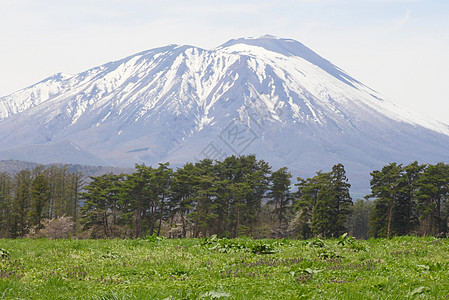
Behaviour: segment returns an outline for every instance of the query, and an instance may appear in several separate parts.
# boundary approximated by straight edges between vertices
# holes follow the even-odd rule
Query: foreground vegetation
[[[281,240],[220,239],[215,236],[204,239],[169,239],[154,236],[143,239],[127,240],[60,240],[30,239],[0,240],[0,298],[5,299],[221,299],[402,299],[408,298],[433,299],[449,297],[448,266],[449,240],[430,237],[396,237],[392,239],[373,239],[362,241],[344,235],[337,239]]]

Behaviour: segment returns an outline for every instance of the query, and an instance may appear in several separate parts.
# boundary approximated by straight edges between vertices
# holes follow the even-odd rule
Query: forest
[[[139,238],[153,235],[174,238],[217,236],[221,238],[232,238],[246,236],[257,238],[288,238],[337,237],[347,232],[354,237],[360,239],[409,235],[446,237],[448,233],[449,201],[449,165],[442,163],[432,165],[415,162],[406,165],[391,163],[371,173],[371,194],[355,201],[351,198],[349,180],[342,164],[335,165],[326,172],[320,171],[310,178],[299,178],[294,179],[286,166],[274,171],[268,163],[251,155],[226,157],[223,161],[202,160],[173,170],[168,163],[161,163],[156,167],[136,164],[134,173],[85,177],[81,172],[69,172],[66,166],[39,166],[32,169],[24,169],[13,175],[6,172],[0,173],[0,238],[44,237],[49,238]]]

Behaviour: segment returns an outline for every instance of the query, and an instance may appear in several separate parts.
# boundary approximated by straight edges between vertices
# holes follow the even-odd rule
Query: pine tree
[[[312,233],[317,236],[328,237],[336,236],[340,235],[346,231],[346,223],[348,218],[351,213],[352,200],[349,193],[350,183],[349,185],[343,165],[338,164],[332,167],[332,171],[327,173],[319,172],[314,177],[304,180],[299,177],[297,185],[298,190],[295,194],[296,198],[297,220],[302,219],[300,231],[300,235],[304,238],[310,237]]]
[[[31,198],[31,205],[30,210],[28,213],[29,221],[31,226],[35,226],[38,230],[42,229],[42,220],[45,216],[43,215],[45,211],[44,207],[49,204],[51,196],[50,191],[49,185],[46,177],[42,174],[35,176],[32,184],[30,192]]]
[[[148,213],[150,218],[154,218],[155,211],[154,210],[154,199],[151,194],[150,182],[154,180],[154,169],[150,166],[148,167],[143,164],[135,164],[136,172],[127,175],[123,183],[121,193],[125,211],[125,218],[130,222],[134,222],[129,224],[134,227],[134,237],[137,238],[142,237],[143,233],[143,219],[147,218]]]
[[[273,230],[277,218],[279,225],[287,225],[287,212],[291,201],[290,190],[291,181],[290,179],[292,176],[286,167],[283,167],[278,170],[272,173],[270,179],[271,183],[270,190],[267,197],[271,198],[270,204],[274,206],[272,221],[271,225]]]
[[[27,170],[21,170],[15,175],[14,180],[15,189],[14,192],[14,196],[12,202],[12,207],[11,212],[12,216],[12,220],[10,228],[12,238],[13,237],[21,237],[25,236],[28,232],[29,227],[29,223],[28,214],[30,210],[30,206],[31,198],[30,192],[32,180],[32,176],[31,171]]]
[[[217,162],[217,179],[216,183],[217,189],[217,195],[215,209],[217,217],[217,220],[214,227],[214,233],[220,236],[229,237],[235,235],[235,230],[232,229],[232,211],[233,205],[236,201],[237,188],[234,185],[238,183],[239,174],[239,170],[237,166],[238,161],[236,156],[232,155],[232,156],[225,158],[223,162]],[[234,234],[230,233],[234,231]]]
[[[10,226],[11,222],[12,196],[12,189],[13,185],[11,176],[7,172],[2,172],[0,175],[0,238],[5,238],[9,237]]]
[[[295,218],[299,223],[295,225],[296,229],[295,229],[301,238],[305,239],[309,238],[313,236],[312,227],[312,222],[314,218],[315,210],[317,204],[318,198],[320,191],[320,187],[319,180],[321,172],[318,172],[317,175],[312,178],[303,179],[298,176],[297,180],[299,182],[294,185],[298,188],[294,196],[296,200],[295,201],[296,216]]]
[[[425,165],[419,165],[416,161],[404,167],[400,177],[398,180],[398,193],[396,202],[393,208],[393,214],[391,226],[396,235],[406,235],[412,233],[413,231],[419,224],[417,212],[417,202],[418,180],[421,178]]]
[[[334,217],[334,197],[331,185],[331,177],[330,173],[319,173],[317,176],[317,180],[315,181],[316,187],[319,191],[317,195],[312,222],[312,229],[313,233],[317,236],[324,237],[333,237]]]
[[[181,221],[182,232],[181,233],[184,238],[186,237],[187,233],[187,217],[186,217],[193,208],[192,204],[194,192],[194,167],[192,163],[187,163],[182,168],[178,168],[173,175],[173,179],[171,187],[171,206],[173,213],[179,213]]]
[[[425,168],[424,172],[418,182],[418,187],[417,196],[419,200],[418,208],[420,215],[420,219],[423,224],[424,230],[423,232],[424,236],[431,235],[447,235],[447,217],[442,216],[441,209],[447,199],[449,192],[449,166],[443,163],[439,163],[435,165],[429,165]]]
[[[80,197],[84,200],[84,204],[81,210],[82,214],[81,222],[84,226],[84,230],[91,228],[101,228],[103,232],[102,236],[99,232],[94,232],[95,237],[111,237],[113,233],[112,228],[112,224],[114,219],[113,214],[119,202],[120,180],[121,177],[111,174],[107,174],[97,177],[90,177],[92,181],[84,188],[85,192],[81,193]]]
[[[271,166],[263,160],[257,160],[255,155],[248,155],[238,157],[240,158],[243,177],[243,180],[238,188],[239,192],[242,196],[245,195],[243,199],[244,201],[240,215],[243,222],[239,224],[245,226],[243,233],[246,234],[251,234],[258,220],[262,205],[262,200],[265,196],[269,188],[269,182],[271,171]]]
[[[347,231],[346,225],[348,218],[352,212],[351,208],[353,204],[350,194],[349,190],[351,185],[349,184],[343,164],[338,164],[333,166],[332,171],[330,174],[331,178],[331,184],[333,203],[332,202],[333,210],[332,217],[331,217],[333,224],[331,231],[331,235],[335,236],[339,236]]]
[[[214,200],[217,194],[217,190],[215,185],[216,179],[217,181],[216,169],[213,164],[213,161],[209,159],[204,159],[201,161],[196,163],[194,168],[195,186],[195,190],[193,199],[194,207],[194,211],[191,212],[189,217],[194,222],[194,237],[198,237],[200,234],[208,236],[209,228],[213,228],[213,225],[217,218],[217,216],[214,212],[215,208]]]
[[[383,236],[383,227],[386,227],[386,237],[390,238],[392,234],[391,226],[393,217],[393,210],[398,200],[398,196],[400,192],[400,181],[402,170],[403,170],[402,165],[397,165],[396,163],[392,163],[383,167],[381,171],[375,171],[371,173],[372,178],[370,182],[372,193],[369,197],[376,197],[375,206],[370,223],[371,225],[371,233],[374,237]],[[387,215],[386,219],[383,216],[383,213]],[[384,224],[385,220],[386,220],[386,224]]]
[[[80,206],[79,195],[85,183],[84,180],[84,175],[81,171],[77,171],[70,174],[69,179],[70,184],[69,189],[67,202],[68,204],[67,215],[73,217],[74,224],[77,224],[79,220],[79,210]]]
[[[155,171],[155,192],[156,202],[159,208],[158,218],[159,223],[158,226],[157,235],[159,236],[161,231],[161,227],[163,219],[170,215],[170,213],[167,209],[167,202],[169,202],[170,193],[170,189],[172,184],[173,174],[173,170],[168,167],[170,163],[163,163],[165,164],[160,163],[158,168]]]

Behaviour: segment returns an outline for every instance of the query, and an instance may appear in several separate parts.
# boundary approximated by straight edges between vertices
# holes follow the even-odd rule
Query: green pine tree
[[[44,218],[45,208],[49,204],[51,196],[50,191],[49,185],[46,176],[42,174],[36,176],[33,181],[30,192],[31,198],[31,205],[30,210],[28,213],[29,221],[31,226],[35,226],[38,230],[42,229],[42,219]]]

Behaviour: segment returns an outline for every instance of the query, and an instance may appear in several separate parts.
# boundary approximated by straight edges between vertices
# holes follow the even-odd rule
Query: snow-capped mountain
[[[351,182],[356,189],[368,189],[369,172],[392,161],[407,162],[414,160],[425,162],[449,161],[449,126],[412,113],[390,102],[302,44],[294,40],[265,36],[258,38],[247,38],[231,40],[211,51],[192,46],[171,45],[142,52],[118,61],[106,64],[75,75],[57,74],[29,87],[0,99],[0,159],[23,159],[46,163],[54,161],[72,163],[128,166],[143,162],[150,164],[168,161],[175,165],[204,158],[220,159],[232,154],[255,153],[276,167],[288,166],[296,176],[310,176],[320,170],[329,170],[333,164],[341,162],[345,165]]]

